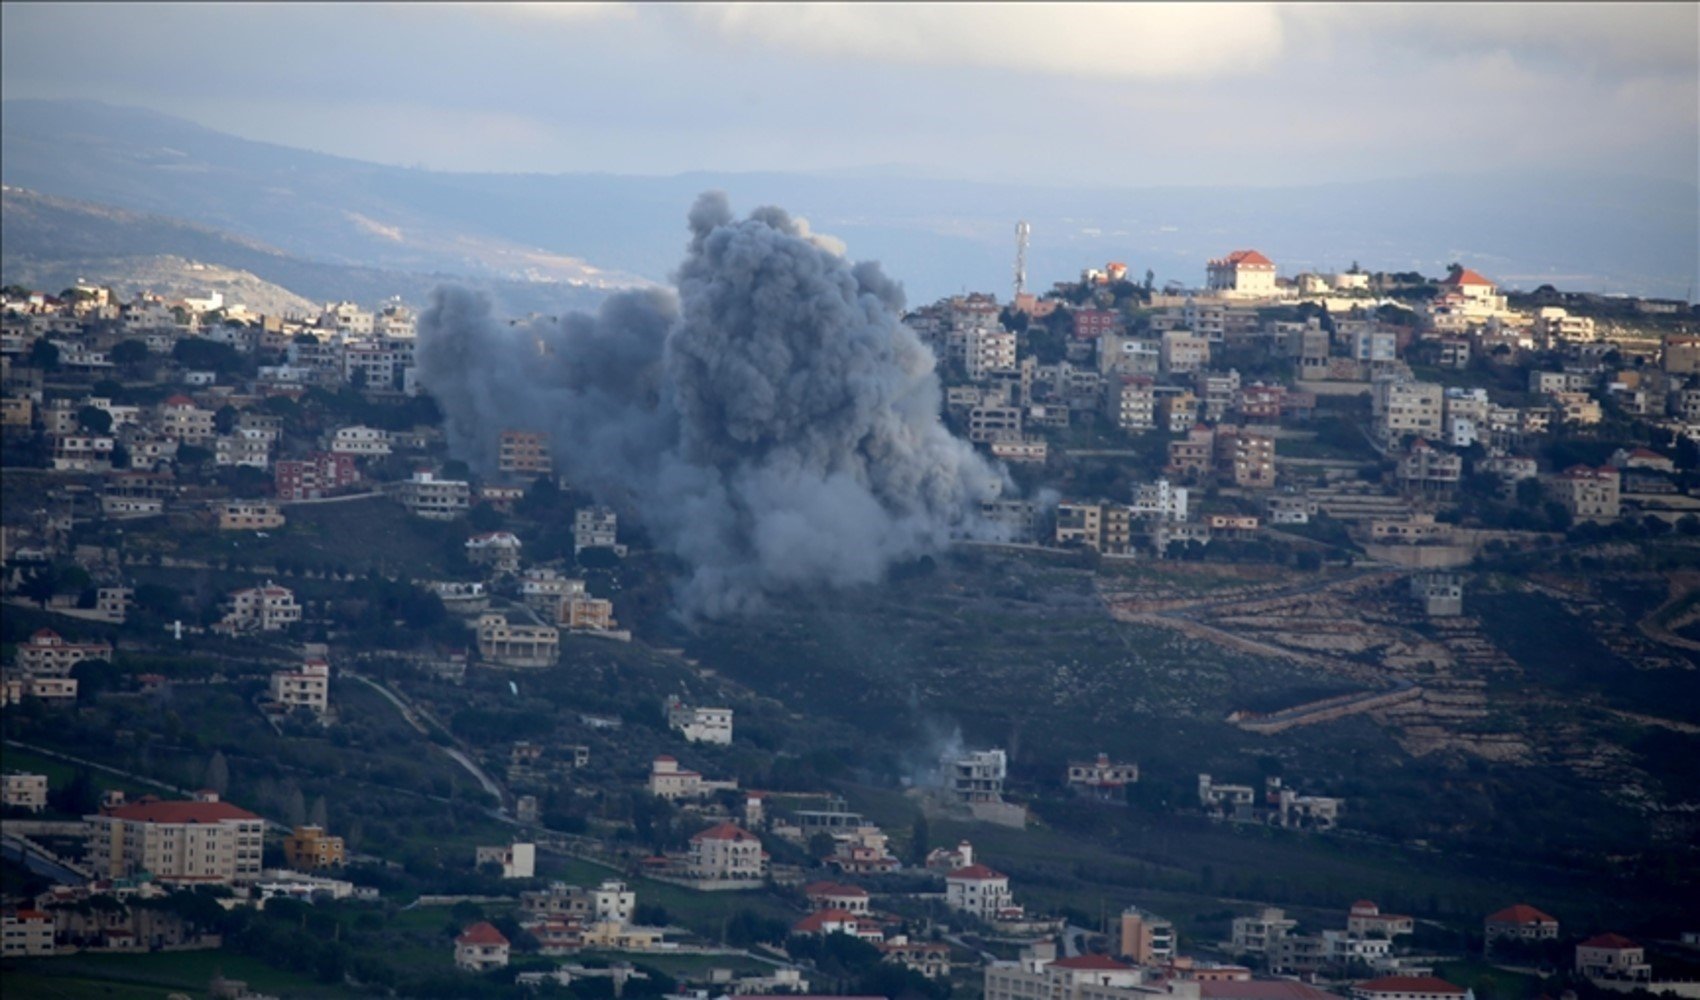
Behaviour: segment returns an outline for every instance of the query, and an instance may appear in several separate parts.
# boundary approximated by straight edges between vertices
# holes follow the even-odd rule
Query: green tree
[[[48,372],[58,371],[60,364],[60,352],[57,346],[43,337],[38,339],[32,344],[29,354],[30,365]]]
[[[128,339],[120,342],[113,347],[109,356],[113,363],[121,366],[130,367],[138,365],[148,360],[150,353],[148,346],[143,340]]]
[[[228,404],[224,404],[214,413],[213,422],[215,431],[221,435],[228,435],[235,429],[239,416],[239,410]]]
[[[908,854],[908,859],[911,864],[918,867],[925,864],[927,856],[930,851],[930,830],[925,814],[917,814],[912,826]]]
[[[83,406],[78,409],[77,414],[78,425],[80,429],[88,433],[102,435],[108,434],[112,426],[112,418],[110,413],[104,409],[92,406]]]

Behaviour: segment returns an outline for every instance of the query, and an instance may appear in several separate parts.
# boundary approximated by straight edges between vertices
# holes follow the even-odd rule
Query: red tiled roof
[[[1336,996],[1300,982],[1285,980],[1205,980],[1198,983],[1201,1000],[1339,1000]]]
[[[456,939],[457,944],[467,944],[484,946],[503,945],[509,944],[508,939],[490,923],[481,921],[470,926]]]
[[[1125,970],[1131,967],[1109,956],[1093,954],[1088,954],[1057,960],[1051,963],[1053,967],[1065,969],[1088,970]]]
[[[1607,932],[1590,938],[1582,942],[1578,947],[1610,949],[1629,949],[1641,947],[1633,941],[1616,933]]]
[[[50,915],[43,911],[31,909],[21,909],[15,912],[15,917],[21,921],[43,921],[52,919]]]
[[[810,914],[793,925],[793,930],[804,933],[812,933],[820,931],[829,923],[840,924],[853,924],[863,918],[842,909],[825,909]]]
[[[1524,924],[1533,923],[1557,923],[1557,919],[1527,904],[1518,903],[1489,915],[1485,921],[1489,923]]]
[[[151,801],[116,807],[108,811],[107,815],[127,821],[167,824],[216,823],[231,820],[260,820],[259,816],[226,802],[170,801]]]
[[[741,841],[749,840],[753,841],[759,838],[730,822],[724,822],[700,832],[692,836],[691,841],[708,840]]]
[[[181,407],[185,406],[192,407],[196,405],[194,399],[182,394],[176,394],[166,399],[164,405],[168,407]]]
[[[947,879],[980,880],[1004,879],[1008,877],[982,864],[974,864],[969,866],[952,871],[947,875]]]
[[[868,897],[868,892],[860,887],[829,882],[816,882],[803,887],[804,896],[825,896]]]
[[[1466,992],[1464,988],[1437,977],[1429,976],[1389,976],[1360,983],[1353,987],[1355,991],[1382,993],[1455,994],[1462,995]]]
[[[39,640],[44,640],[48,641],[61,639],[61,635],[48,628],[42,628],[33,633],[30,637],[32,641]]]
[[[1457,274],[1448,276],[1442,283],[1448,285],[1458,286],[1467,285],[1492,286],[1493,282],[1476,272],[1468,268],[1461,268]]]
[[[1246,249],[1233,251],[1221,259],[1220,263],[1236,265],[1260,265],[1273,266],[1273,262],[1256,250]]]

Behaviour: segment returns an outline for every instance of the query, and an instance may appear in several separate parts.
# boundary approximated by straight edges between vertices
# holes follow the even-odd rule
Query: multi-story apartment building
[[[765,877],[767,869],[767,856],[757,836],[729,822],[724,822],[697,833],[690,838],[686,868],[692,878],[719,881],[740,881],[759,880]]]
[[[1553,480],[1553,492],[1575,520],[1606,521],[1616,520],[1620,514],[1620,475],[1617,469],[1609,466],[1597,468],[1580,465],[1567,469]]]
[[[1402,488],[1411,493],[1444,493],[1456,489],[1462,478],[1463,460],[1460,455],[1438,449],[1419,438],[1398,462],[1396,476]]]
[[[220,530],[270,530],[283,527],[287,519],[276,503],[266,501],[244,500],[234,500],[221,503],[217,508],[218,526]]]
[[[981,864],[974,864],[949,872],[946,877],[946,904],[953,910],[969,914],[981,920],[990,921],[1019,917],[1023,911],[1014,903],[1008,876]]]
[[[976,382],[983,381],[995,373],[1016,371],[1016,334],[995,325],[976,326],[968,332],[966,344],[966,368],[969,379]]]
[[[1162,334],[1159,349],[1159,364],[1161,373],[1173,375],[1188,374],[1207,369],[1210,363],[1210,342],[1204,337],[1187,330],[1170,330]]]
[[[295,501],[324,498],[356,484],[361,479],[355,455],[329,452],[314,452],[303,459],[277,461],[274,467],[274,488],[279,501]]]
[[[1100,753],[1094,761],[1071,761],[1067,764],[1066,783],[1073,791],[1096,798],[1117,799],[1125,795],[1127,786],[1139,782],[1139,769],[1137,763],[1113,763],[1108,755]]]
[[[575,556],[587,548],[610,548],[619,556],[625,556],[626,548],[617,542],[618,530],[618,516],[612,508],[605,506],[587,506],[576,509],[574,520],[574,550]]]
[[[305,708],[320,716],[329,710],[328,697],[330,670],[328,662],[317,658],[305,661],[299,669],[275,671],[271,674],[269,692],[271,702],[286,711],[291,711],[297,708]]]
[[[274,438],[262,431],[237,429],[233,433],[218,436],[213,440],[214,462],[219,467],[246,467],[264,470],[270,468],[272,447]]]
[[[1058,504],[1056,510],[1055,543],[1060,547],[1079,545],[1098,550],[1102,545],[1102,505],[1095,502],[1074,502],[1066,501]]]
[[[537,626],[511,623],[505,614],[492,612],[479,616],[476,630],[479,655],[487,663],[501,667],[540,668],[552,666],[558,661],[560,637],[557,629],[550,625]]]
[[[291,590],[268,581],[263,586],[241,590],[230,595],[230,610],[214,630],[231,634],[254,631],[279,631],[301,621],[302,609]]]
[[[1374,383],[1372,395],[1372,413],[1375,432],[1382,442],[1389,443],[1407,435],[1439,439],[1443,437],[1444,390],[1441,385],[1398,379],[1387,379]]]
[[[495,531],[473,535],[463,544],[469,562],[497,573],[517,573],[520,567],[522,544],[520,539],[510,531]]]
[[[449,520],[463,514],[470,508],[471,484],[461,480],[438,479],[431,471],[416,471],[410,479],[396,485],[396,498],[415,516],[437,520]]]
[[[966,752],[958,756],[948,757],[942,762],[946,769],[951,794],[957,801],[965,803],[1001,802],[1004,783],[1007,776],[1007,754],[1001,749]]]
[[[1492,913],[1484,919],[1484,940],[1490,945],[1497,939],[1526,941],[1555,940],[1559,932],[1559,924],[1556,918],[1532,906],[1519,903]]]
[[[1153,380],[1143,376],[1119,376],[1106,381],[1105,413],[1117,428],[1136,434],[1156,427],[1156,399]]]
[[[1021,439],[1023,416],[1021,408],[1012,406],[982,405],[970,409],[968,425],[968,439],[975,443],[988,443]]]
[[[213,411],[201,408],[188,396],[179,394],[169,397],[161,406],[158,416],[159,427],[162,433],[185,444],[200,445],[214,437],[216,433]]]
[[[1119,921],[1118,954],[1139,965],[1161,965],[1172,961],[1177,952],[1177,938],[1172,921],[1136,907],[1128,907],[1122,914]]]
[[[47,805],[48,782],[45,775],[16,772],[6,772],[0,779],[0,805],[37,812],[44,810]]]
[[[505,475],[531,477],[551,475],[552,471],[551,443],[549,435],[545,433],[506,429],[501,432],[498,450],[498,470]]]
[[[1231,477],[1237,487],[1253,489],[1274,488],[1276,478],[1275,455],[1275,442],[1273,433],[1263,429],[1222,425],[1217,428],[1214,438],[1214,461],[1218,470]]]
[[[1272,944],[1292,933],[1297,927],[1297,921],[1286,916],[1284,910],[1277,908],[1264,908],[1255,916],[1237,917],[1232,921],[1231,940],[1232,950],[1237,954],[1267,954]]]
[[[1188,430],[1186,439],[1170,442],[1168,449],[1168,462],[1165,471],[1172,475],[1181,476],[1206,474],[1212,469],[1215,450],[1215,432],[1208,427],[1198,425]]]
[[[345,454],[366,458],[388,456],[391,452],[390,432],[377,428],[356,425],[338,428],[330,437],[329,450],[336,454]]]
[[[52,629],[42,628],[33,633],[26,642],[16,648],[16,662],[21,670],[30,675],[64,677],[69,675],[72,667],[85,660],[110,660],[113,652],[112,644],[102,641],[79,643],[68,642]]]
[[[283,849],[286,860],[291,868],[300,871],[309,871],[340,866],[345,863],[345,845],[342,837],[328,836],[321,827],[309,825],[295,827],[290,835],[284,838]]]
[[[123,879],[145,871],[162,883],[186,885],[190,884],[239,885],[255,881],[261,874],[264,819],[221,800],[212,792],[202,792],[195,801],[144,800],[103,810],[100,814],[84,817],[88,827],[88,865],[100,878]]]

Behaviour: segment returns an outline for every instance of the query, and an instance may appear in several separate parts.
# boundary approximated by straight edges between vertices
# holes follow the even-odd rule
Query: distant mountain
[[[303,260],[410,272],[453,273],[508,280],[547,278],[613,285],[643,279],[663,282],[681,254],[686,208],[704,188],[725,189],[740,209],[775,203],[809,219],[816,229],[844,239],[853,257],[878,260],[921,301],[969,287],[1004,292],[1010,285],[1016,220],[1031,222],[1030,284],[1041,288],[1108,260],[1125,261],[1135,273],[1199,284],[1206,259],[1238,247],[1254,246],[1274,258],[1283,273],[1348,267],[1440,273],[1458,259],[1511,287],[1531,288],[1546,281],[1570,289],[1685,297],[1700,270],[1700,190],[1691,184],[1626,177],[1586,177],[1563,174],[1439,177],[1281,188],[1118,188],[1115,163],[1104,163],[1105,185],[1095,190],[913,179],[876,171],[842,175],[693,173],[667,177],[449,173],[385,166],[245,140],[156,113],[83,102],[9,102],[0,109],[0,175],[7,184],[179,218],[268,244]]]
[[[373,303],[393,296],[421,303],[434,287],[453,280],[487,291],[507,313],[550,312],[592,307],[607,293],[603,290],[556,282],[507,281],[356,267],[302,259],[261,242],[170,217],[46,195],[7,184],[0,193],[0,281],[57,290],[81,278],[113,286],[126,296],[143,288],[176,295],[221,290],[227,299],[260,311],[289,313],[309,311],[321,302],[345,300]]]

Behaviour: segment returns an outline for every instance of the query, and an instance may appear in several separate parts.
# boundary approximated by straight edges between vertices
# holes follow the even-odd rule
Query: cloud
[[[1282,21],[1274,5],[1253,3],[1191,4],[808,4],[733,3],[689,7],[690,15],[728,40],[745,40],[821,56],[921,66],[1024,71],[1070,77],[1106,79],[1196,78],[1249,72],[1270,63],[1282,50]]]

